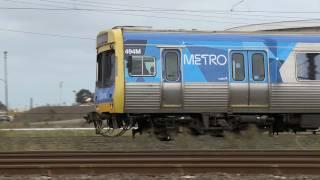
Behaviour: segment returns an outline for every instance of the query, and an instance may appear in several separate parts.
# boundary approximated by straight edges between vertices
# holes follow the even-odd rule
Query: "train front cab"
[[[123,53],[123,42],[122,33],[121,29],[113,29],[109,31],[104,31],[99,34],[97,38],[97,71],[95,95],[96,112],[101,113],[123,113],[124,82],[124,78]]]

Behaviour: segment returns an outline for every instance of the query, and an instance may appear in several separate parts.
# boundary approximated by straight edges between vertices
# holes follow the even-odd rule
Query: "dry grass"
[[[73,119],[80,119],[89,112],[94,111],[94,105],[90,106],[51,106],[37,107],[25,112],[19,113],[16,114],[15,121],[20,122],[38,122],[55,121]]]
[[[90,151],[125,150],[156,150],[179,149],[200,149],[204,150],[209,149],[320,149],[320,135],[304,134],[300,134],[296,135],[292,134],[281,134],[278,136],[269,136],[268,133],[262,133],[254,128],[249,128],[249,131],[240,132],[239,134],[229,133],[225,133],[225,137],[200,136],[196,137],[192,136],[187,133],[181,133],[176,136],[174,141],[161,142],[154,136],[150,134],[137,135],[135,139],[131,139],[131,132],[129,132],[123,137],[112,138],[104,137],[95,134],[94,130],[74,131],[67,130],[53,131],[0,131],[0,136],[2,139],[0,142],[0,151],[20,151],[24,150],[28,151],[39,150],[86,150]]]
[[[44,138],[49,137],[47,138],[56,137],[80,137],[97,136],[93,130],[48,130],[27,131],[17,131],[11,130],[13,131],[0,131],[0,137],[4,137],[2,138],[9,137],[17,137],[15,138],[24,137],[40,137]]]
[[[8,129],[23,128],[28,128],[32,127],[30,125],[30,123],[26,122],[1,122],[0,125],[0,129]]]

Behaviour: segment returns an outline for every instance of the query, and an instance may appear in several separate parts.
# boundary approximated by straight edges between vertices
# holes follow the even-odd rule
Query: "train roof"
[[[111,29],[120,29],[124,32],[134,32],[155,33],[172,33],[201,34],[249,34],[247,35],[253,34],[274,35],[320,35],[320,32],[312,32],[308,31],[304,32],[305,31],[293,32],[289,30],[287,31],[281,30],[283,31],[228,31],[216,31],[192,29],[193,30],[179,29],[153,29],[152,27],[148,26],[116,26]],[[110,29],[109,29],[99,33],[99,34],[110,31]]]
[[[156,45],[161,44],[170,45],[203,45],[203,42],[226,42],[231,43],[254,42],[262,42],[266,43],[270,46],[277,46],[278,43],[320,43],[320,33],[305,32],[267,32],[263,31],[251,32],[245,32],[215,31],[184,30],[182,29],[175,30],[163,29],[153,29],[150,27],[121,26],[113,27],[113,30],[121,30],[123,34],[123,38],[126,43],[135,44],[145,43],[150,44]],[[99,33],[98,38],[102,37],[106,34],[111,32],[110,28],[109,30],[103,31]],[[231,44],[226,44],[229,46]]]

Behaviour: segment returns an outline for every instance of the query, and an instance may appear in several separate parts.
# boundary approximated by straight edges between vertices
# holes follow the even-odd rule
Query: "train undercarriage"
[[[173,140],[176,134],[187,130],[191,135],[203,135],[207,134],[215,136],[223,136],[224,131],[238,132],[246,129],[251,124],[255,124],[259,129],[263,129],[267,131],[271,134],[278,134],[279,132],[290,131],[294,132],[310,130],[315,134],[320,126],[320,114],[227,114],[223,113],[181,114],[115,114],[91,112],[84,116],[88,123],[93,123],[96,130],[96,134],[100,134],[104,136],[112,137],[121,136],[129,130],[132,129],[132,137],[135,137],[137,133],[141,134],[145,132],[153,133],[159,140]]]

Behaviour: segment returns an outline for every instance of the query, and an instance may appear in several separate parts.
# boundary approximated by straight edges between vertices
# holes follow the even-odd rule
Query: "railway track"
[[[202,150],[188,151],[179,150],[175,151],[136,151],[118,152],[114,151],[104,152],[75,152],[71,151],[63,152],[12,152],[0,153],[0,174],[4,175],[29,174],[53,175],[62,174],[89,174],[93,175],[97,174],[118,173],[155,174],[164,173],[179,173],[183,174],[190,173],[212,173],[216,172],[239,173],[287,174],[320,174],[320,151],[266,151],[262,150],[234,151],[230,150],[216,151],[200,151]]]

